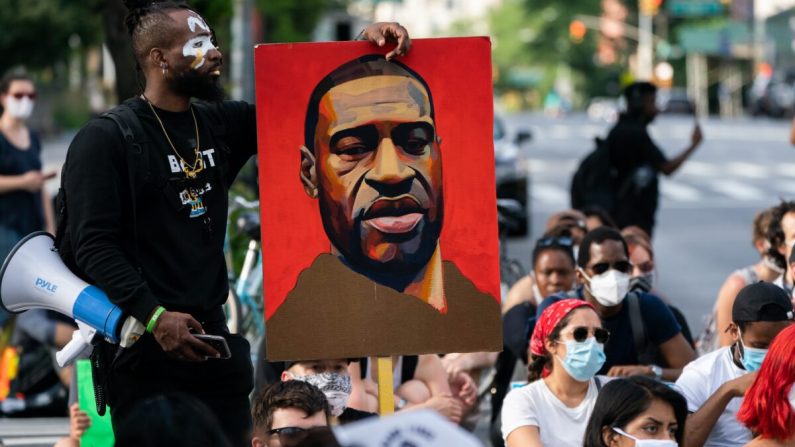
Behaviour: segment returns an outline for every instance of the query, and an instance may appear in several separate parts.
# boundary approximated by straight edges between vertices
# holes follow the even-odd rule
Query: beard
[[[169,85],[174,92],[187,97],[193,97],[202,100],[212,102],[220,102],[226,98],[225,92],[219,81],[219,77],[200,73],[194,69],[189,69],[169,80]]]

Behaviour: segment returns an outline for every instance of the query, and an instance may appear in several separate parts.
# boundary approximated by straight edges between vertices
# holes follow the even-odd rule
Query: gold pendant
[[[186,177],[192,179],[196,178],[197,174],[203,171],[204,167],[204,163],[202,159],[198,150],[195,150],[196,154],[196,162],[190,168],[183,160],[183,172],[185,173]]]

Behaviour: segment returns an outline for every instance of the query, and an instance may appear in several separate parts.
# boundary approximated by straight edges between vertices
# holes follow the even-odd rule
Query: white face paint
[[[183,55],[186,57],[193,57],[194,59],[190,66],[193,69],[197,69],[204,65],[207,53],[217,48],[213,44],[210,36],[205,35],[195,37],[188,40],[183,47]],[[197,28],[210,32],[209,28],[202,18],[197,16],[189,16],[187,19],[187,25],[191,32],[195,32]]]
[[[191,39],[183,46],[183,55],[187,57],[193,57],[194,61],[191,63],[190,68],[197,69],[201,67],[205,62],[205,57],[208,53],[217,48],[212,44],[210,36],[198,36]]]
[[[187,20],[188,26],[191,32],[195,32],[196,28],[198,27],[204,30],[209,32],[210,30],[209,28],[202,18],[197,16],[190,16]]]

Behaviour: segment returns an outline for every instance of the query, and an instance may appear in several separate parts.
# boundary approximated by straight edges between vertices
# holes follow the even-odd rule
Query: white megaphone
[[[65,366],[83,354],[88,354],[101,337],[112,343],[127,347],[132,345],[145,331],[145,326],[131,316],[125,318],[121,309],[110,302],[106,294],[98,288],[85,282],[71,272],[62,261],[55,248],[53,236],[46,232],[41,231],[30,234],[17,243],[5,260],[0,271],[0,305],[9,312],[18,313],[31,309],[40,308],[52,310],[72,318],[77,322],[79,329],[74,332],[72,339],[56,356],[59,365]]]

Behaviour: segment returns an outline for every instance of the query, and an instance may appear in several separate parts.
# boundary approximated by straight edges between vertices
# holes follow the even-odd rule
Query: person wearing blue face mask
[[[604,343],[609,339],[609,332],[603,328],[598,315],[591,304],[577,299],[567,299],[555,303],[544,311],[534,329],[530,344],[528,385],[512,391],[506,396],[502,409],[502,433],[508,447],[540,446],[581,447],[586,425],[592,411],[601,386],[608,379],[595,376],[605,362]]]
[[[737,295],[732,308],[732,323],[725,330],[731,333],[733,341],[731,345],[712,352],[690,363],[676,382],[676,387],[687,399],[689,413],[684,446],[728,447],[744,445],[753,439],[752,433],[735,418],[743,397],[755,378],[770,345],[775,336],[791,324],[793,317],[793,307],[788,295],[782,288],[769,283],[760,282],[743,287]]]

